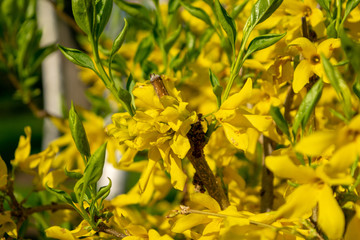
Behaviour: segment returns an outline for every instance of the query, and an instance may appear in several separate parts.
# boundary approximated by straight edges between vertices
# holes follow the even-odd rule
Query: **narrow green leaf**
[[[232,19],[220,3],[219,0],[215,0],[215,12],[217,16],[222,27],[227,34],[228,37],[230,41],[232,48],[234,54],[235,52],[235,45],[236,37],[237,33],[234,20]]]
[[[178,40],[181,33],[182,27],[180,24],[177,29],[169,36],[170,37],[166,39],[164,44],[164,48],[166,52],[170,52],[169,51],[176,41]]]
[[[132,103],[132,99],[133,99],[131,94],[129,92],[122,88],[119,88],[118,93],[119,98],[123,101],[127,111],[130,113],[132,113],[134,108]]]
[[[143,39],[140,43],[138,47],[134,57],[134,61],[135,63],[139,63],[141,64],[150,54],[154,46],[154,40],[152,36],[150,34],[149,36]]]
[[[96,39],[98,39],[103,31],[104,31],[105,27],[108,22],[112,11],[113,1],[111,0],[97,0],[96,3],[95,7],[96,11],[95,22],[94,30]]]
[[[272,34],[262,35],[254,38],[250,43],[247,50],[243,61],[248,58],[251,54],[262,49],[269,47],[277,42],[287,34],[285,33],[281,34]]]
[[[343,17],[343,21],[345,21],[345,20],[353,9],[357,6],[359,5],[360,1],[360,0],[348,0],[346,4],[345,12]]]
[[[215,33],[215,29],[213,28],[208,28],[202,35],[200,38],[199,43],[199,49],[201,50],[209,41],[214,33]]]
[[[83,175],[84,174],[78,173],[80,172],[76,172],[68,171],[65,166],[65,172],[66,176],[70,177],[71,178],[77,179],[81,179]]]
[[[76,183],[74,190],[78,197],[79,202],[82,202],[84,200],[84,196],[86,191],[91,185],[96,184],[101,177],[102,176],[105,158],[106,148],[107,143],[105,143],[99,147],[90,158],[86,166],[83,177]]]
[[[210,18],[206,12],[203,9],[195,7],[182,1],[181,0],[181,5],[192,15],[197,18],[201,19],[202,20],[209,25],[212,26],[212,23]]]
[[[218,79],[214,73],[209,68],[209,73],[211,85],[212,85],[213,91],[216,97],[217,101],[218,108],[220,108],[221,104],[221,96],[223,88],[220,84]]]
[[[86,134],[84,127],[81,120],[74,107],[73,103],[71,103],[71,107],[69,113],[69,123],[72,136],[78,150],[81,154],[87,157],[90,157],[91,153],[90,152],[90,148]]]
[[[45,187],[47,191],[51,192],[51,193],[56,195],[61,201],[66,202],[72,205],[73,205],[73,203],[70,195],[64,191],[62,190],[55,189],[50,187],[46,184],[45,183]]]
[[[109,182],[110,183],[106,186],[101,187],[98,191],[95,198],[95,201],[101,198],[104,199],[110,194],[110,190],[112,185],[112,182],[110,178],[108,178]]]
[[[84,177],[84,184],[87,185],[93,184],[98,182],[102,175],[105,158],[106,149],[107,143],[104,143],[98,148],[90,158],[87,165],[85,169],[83,179]]]
[[[128,23],[126,19],[124,19],[124,26],[122,30],[119,34],[115,39],[113,43],[112,49],[111,52],[111,56],[115,54],[121,47],[125,39],[126,33],[127,35],[128,27]]]
[[[242,12],[249,1],[250,0],[244,0],[242,3],[234,7],[230,15],[232,19],[234,19],[238,17],[238,15]]]
[[[322,8],[327,12],[330,13],[330,6],[331,0],[317,0],[318,3],[321,7]]]
[[[93,62],[91,58],[86,54],[77,49],[67,48],[60,45],[58,45],[58,47],[65,57],[73,63],[82,67],[88,68],[96,72],[96,70]]]
[[[289,129],[288,124],[281,112],[279,108],[274,106],[271,106],[270,110],[270,114],[278,127],[288,138],[290,140],[291,138]]]
[[[75,20],[78,26],[88,35],[92,36],[94,26],[94,21],[95,17],[94,14],[94,10],[95,0],[72,0],[72,9]]]
[[[355,79],[355,81],[353,85],[353,90],[357,97],[360,99],[360,75],[358,74]]]
[[[113,43],[112,49],[110,54],[109,63],[109,74],[112,79],[111,69],[112,69],[111,65],[112,65],[113,58],[115,54],[121,47],[125,39],[126,34],[128,29],[128,23],[126,19],[124,19],[124,26],[122,30],[119,34],[115,39]]]
[[[57,46],[54,44],[53,44],[37,49],[34,55],[33,54],[33,59],[31,64],[29,67],[32,69],[29,71],[29,75],[30,75],[36,71],[41,65],[45,58],[56,50],[57,50]]]
[[[335,27],[336,25],[336,19],[333,19],[327,27],[326,29],[327,35],[330,38],[337,38],[337,31]]]
[[[298,111],[295,116],[294,123],[292,128],[294,133],[295,136],[300,125],[304,129],[309,119],[311,114],[315,108],[316,105],[321,96],[323,87],[323,83],[322,79],[319,79],[313,86],[310,90],[306,95],[300,105]]]
[[[360,72],[360,44],[354,41],[350,38],[347,35],[343,27],[341,26],[340,25],[339,32],[339,33],[341,41],[341,45],[346,54],[348,59],[349,59],[350,63],[355,71],[359,74]]]
[[[180,0],[169,0],[168,7],[168,14],[171,14],[175,13],[178,8],[179,8],[180,4]]]
[[[321,57],[324,69],[328,78],[329,79],[331,84],[334,88],[337,93],[340,100],[343,105],[345,116],[347,120],[350,120],[353,114],[352,111],[351,94],[350,90],[347,85],[342,76],[334,67],[326,57],[322,54]]]
[[[245,24],[243,31],[245,35],[249,35],[250,33],[256,25],[264,21],[269,17],[270,17],[275,10],[280,6],[283,0],[258,0],[254,5],[251,11],[250,17],[248,18],[246,23]]]

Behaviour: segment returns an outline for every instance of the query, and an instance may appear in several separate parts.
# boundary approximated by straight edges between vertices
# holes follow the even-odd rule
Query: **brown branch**
[[[230,204],[224,190],[221,186],[217,181],[208,164],[205,158],[204,152],[204,148],[206,144],[206,140],[205,135],[200,120],[201,115],[198,115],[199,118],[197,122],[191,125],[191,130],[186,134],[190,142],[191,148],[188,153],[187,156],[190,161],[195,169],[197,175],[201,181],[201,182],[208,192],[210,196],[216,200],[219,204],[222,209],[226,209]]]
[[[102,232],[113,235],[114,236],[119,239],[122,239],[126,237],[127,235],[123,233],[121,233],[116,230],[111,228],[105,224],[104,223],[100,223],[98,227],[99,227],[99,232]]]
[[[264,136],[263,137],[263,143],[264,155],[263,159],[262,180],[262,187],[260,192],[261,198],[260,212],[267,212],[272,210],[273,206],[274,196],[274,192],[273,194],[274,187],[273,183],[274,177],[273,173],[265,166],[265,157],[271,155],[271,153],[273,149],[274,142],[270,139]]]
[[[30,215],[34,213],[46,211],[51,211],[64,210],[66,209],[71,210],[75,210],[71,205],[67,204],[50,204],[48,205],[39,206],[33,207],[25,208],[25,215]]]
[[[295,94],[292,88],[292,86],[290,86],[285,100],[284,107],[284,116],[285,120],[289,123],[291,122],[291,118],[290,114],[291,106],[293,102],[293,99]]]
[[[198,114],[198,121],[190,126],[192,127],[187,134],[187,136],[190,142],[191,148],[188,153],[187,156],[196,171],[196,176],[201,184],[205,187],[211,197],[213,197],[219,204],[222,209],[226,209],[230,204],[224,190],[217,181],[207,162],[205,158],[204,152],[204,148],[206,144],[205,134],[202,127],[200,120],[201,116]],[[159,98],[166,95],[169,95],[164,85],[160,76],[155,74],[150,75],[150,80]]]

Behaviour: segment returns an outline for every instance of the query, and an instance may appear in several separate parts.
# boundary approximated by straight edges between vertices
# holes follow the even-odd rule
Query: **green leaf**
[[[353,9],[357,6],[359,5],[360,1],[360,0],[348,0],[346,6],[344,16],[342,21],[346,21],[345,20]]]
[[[221,25],[225,32],[226,32],[231,44],[234,55],[235,53],[235,44],[237,32],[235,27],[235,23],[234,21],[229,15],[220,3],[219,0],[215,0],[215,12],[218,18]]]
[[[138,47],[134,57],[134,61],[135,63],[139,63],[141,64],[150,54],[154,46],[154,40],[151,34],[149,36],[143,39],[140,43]]]
[[[200,50],[208,43],[212,36],[215,32],[215,29],[213,28],[208,28],[202,35],[200,38],[199,43],[199,50]]]
[[[352,111],[351,94],[350,90],[347,85],[342,76],[334,67],[326,57],[322,54],[321,55],[322,61],[324,69],[328,78],[329,79],[331,84],[334,88],[337,93],[340,100],[343,105],[345,116],[347,120],[350,120],[353,114]]]
[[[192,15],[197,18],[202,20],[209,25],[212,26],[212,23],[210,18],[206,12],[200,8],[195,7],[182,1],[181,0],[181,5]]]
[[[281,34],[272,34],[262,35],[254,38],[250,43],[247,50],[245,55],[243,59],[244,62],[251,54],[262,49],[264,49],[276,43],[277,42],[287,34],[285,33]]]
[[[353,85],[353,90],[357,97],[360,99],[360,75],[358,74]]]
[[[328,25],[326,29],[327,35],[330,38],[337,38],[337,31],[335,27],[336,27],[336,19],[335,19],[331,21],[329,25]]]
[[[98,182],[98,181],[101,177],[103,172],[104,163],[105,159],[106,147],[107,143],[105,143],[99,147],[90,158],[86,166],[83,177],[80,179],[76,185],[78,192],[81,188],[81,193],[79,201],[80,202],[84,199],[84,195],[87,188],[92,185]]]
[[[110,54],[109,63],[109,74],[112,79],[111,68],[112,70],[111,66],[114,54],[120,49],[125,39],[126,34],[128,29],[128,23],[126,19],[124,19],[124,25],[123,29],[115,39],[113,43],[112,49]]]
[[[95,72],[97,72],[95,68],[94,64],[91,58],[86,54],[77,49],[67,48],[60,45],[58,45],[58,47],[65,57],[73,63],[82,67],[88,68],[94,71]]]
[[[73,202],[70,195],[69,194],[62,190],[55,189],[50,187],[46,184],[45,183],[45,187],[47,191],[51,192],[51,193],[56,195],[61,201],[66,202],[72,205],[73,205]]]
[[[66,176],[70,177],[71,178],[77,179],[81,179],[83,176],[84,175],[78,172],[76,172],[68,171],[65,166],[65,172]]]
[[[90,157],[91,153],[90,152],[90,148],[86,134],[84,127],[81,120],[74,107],[73,103],[71,103],[71,107],[69,113],[69,122],[71,133],[77,148],[79,152],[83,155],[87,157]]]
[[[246,23],[245,24],[243,31],[245,35],[249,35],[250,33],[256,25],[264,21],[269,17],[270,17],[275,10],[280,6],[283,0],[258,0],[254,5],[251,11],[250,17],[248,18]]]
[[[181,33],[182,27],[180,24],[177,29],[169,36],[170,37],[166,39],[164,44],[164,48],[166,52],[170,52],[169,51],[176,41],[178,40]]]
[[[106,186],[101,187],[98,191],[95,198],[95,201],[101,198],[104,199],[109,195],[112,184],[112,182],[110,178],[108,178],[109,180],[109,184]]]
[[[234,19],[238,17],[238,15],[242,12],[249,1],[250,0],[244,0],[242,3],[234,7],[230,15],[232,19],[233,18]]]
[[[127,13],[135,19],[139,20],[141,22],[147,26],[150,27],[153,25],[150,18],[152,15],[147,8],[140,4],[130,3],[123,0],[114,0],[114,1],[118,6],[121,9]]]
[[[33,74],[41,65],[45,58],[56,50],[57,50],[57,46],[55,44],[51,44],[53,45],[50,45],[37,49],[33,57],[33,60],[30,66],[28,66],[32,69],[29,71],[29,75]]]
[[[113,1],[111,0],[96,0],[96,3],[95,10],[96,8],[95,25],[94,30],[96,39],[98,39],[105,28],[106,25],[109,20],[112,11]]]
[[[354,41],[350,38],[347,35],[343,27],[341,26],[340,25],[339,32],[339,33],[341,41],[341,45],[346,54],[348,59],[349,59],[350,63],[355,71],[358,73],[360,73],[360,57],[359,59],[360,53],[360,44]]]
[[[321,7],[322,8],[327,12],[330,13],[330,6],[331,0],[317,0],[318,3]]]
[[[180,0],[169,0],[168,7],[168,14],[171,14],[175,13],[178,8],[179,8],[180,4]]]
[[[289,131],[289,127],[287,122],[281,112],[279,108],[274,106],[271,106],[270,110],[270,114],[278,127],[283,133],[285,133],[289,140],[291,139],[290,133]]]
[[[222,87],[220,84],[218,79],[214,73],[209,68],[209,73],[211,85],[212,85],[213,91],[216,97],[217,101],[218,108],[220,108],[221,104],[221,96],[223,88]]]
[[[72,0],[72,9],[75,20],[77,24],[87,35],[92,36],[93,31],[94,27],[94,19],[95,21],[94,10],[95,0]]]
[[[132,102],[133,100],[132,96],[129,92],[122,88],[119,88],[118,93],[119,98],[124,102],[124,105],[126,109],[130,114],[133,113],[133,109],[134,109]]]
[[[294,123],[292,128],[295,136],[296,134],[298,129],[300,125],[301,125],[303,129],[304,129],[309,119],[311,114],[315,108],[316,105],[321,96],[323,87],[323,83],[322,79],[319,79],[313,86],[310,90],[306,95],[300,105],[297,113],[296,114],[294,119]]]

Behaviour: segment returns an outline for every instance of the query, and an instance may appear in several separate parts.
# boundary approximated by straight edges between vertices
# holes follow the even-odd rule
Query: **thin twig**
[[[263,144],[264,154],[263,159],[262,182],[262,186],[260,196],[261,194],[261,202],[260,211],[263,212],[267,212],[272,210],[273,206],[274,196],[274,192],[273,194],[274,187],[273,183],[274,177],[273,173],[265,166],[265,157],[271,155],[271,153],[273,149],[274,142],[270,139],[264,136],[263,137]]]

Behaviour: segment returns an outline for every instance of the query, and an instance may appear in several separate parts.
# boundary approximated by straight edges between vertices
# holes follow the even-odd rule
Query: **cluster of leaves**
[[[79,214],[82,221],[66,212],[60,220],[69,222],[69,226],[48,226],[45,231],[47,237],[62,239],[92,238],[157,239],[359,239],[360,216],[359,191],[360,92],[359,73],[360,8],[358,0],[341,1],[315,0],[200,1],[170,0],[166,5],[154,0],[146,6],[121,0],[71,0],[75,21],[88,38],[83,41],[88,53],[75,49],[58,46],[65,57],[82,68],[83,81],[89,84],[89,97],[96,109],[108,109],[97,113],[81,110],[79,115],[72,105],[67,120],[51,118],[64,134],[41,153],[30,155],[30,128],[25,129],[26,137],[21,137],[12,163],[13,169],[32,173],[38,194],[48,191]],[[40,208],[23,207],[16,199],[12,187],[14,172],[9,173],[1,160],[0,185],[4,213],[0,217],[0,235],[16,237],[23,224],[21,219],[41,210],[58,210],[65,206]],[[107,201],[113,182],[98,189],[97,184],[101,176],[105,161],[111,162],[116,169],[138,173],[139,177],[131,188],[125,193]],[[113,41],[103,34],[114,4],[127,14],[123,29]],[[112,115],[112,123],[104,127],[105,115]]]

